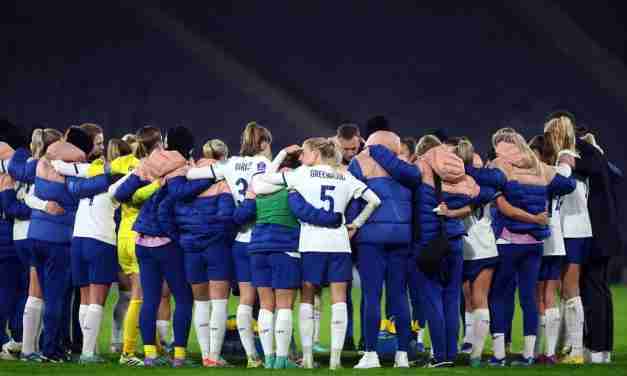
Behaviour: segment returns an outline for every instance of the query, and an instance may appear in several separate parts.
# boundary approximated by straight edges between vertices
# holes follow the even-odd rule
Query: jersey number
[[[329,186],[323,185],[325,186],[321,186],[321,193],[320,197],[321,201],[325,202],[325,201],[329,203],[329,211],[334,212],[334,201],[333,197],[326,193],[329,191],[333,191],[337,187],[333,186]]]
[[[240,203],[244,201],[246,193],[248,189],[248,183],[244,178],[240,178],[236,181],[236,185],[239,189],[240,188],[238,192],[241,196],[241,200],[238,200]]]

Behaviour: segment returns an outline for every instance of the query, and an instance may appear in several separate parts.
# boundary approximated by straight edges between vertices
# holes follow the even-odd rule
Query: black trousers
[[[608,282],[609,257],[604,257],[589,260],[581,266],[580,289],[585,318],[584,333],[584,346],[591,351],[596,352],[611,351],[613,347],[613,336],[614,326],[612,297]]]

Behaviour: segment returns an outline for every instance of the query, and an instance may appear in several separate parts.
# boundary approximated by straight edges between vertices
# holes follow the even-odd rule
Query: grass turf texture
[[[294,369],[290,370],[246,370],[243,361],[235,361],[236,368],[222,369],[185,368],[181,369],[163,368],[140,369],[122,367],[117,364],[118,356],[107,354],[109,347],[111,312],[112,307],[117,298],[114,292],[107,303],[100,341],[101,354],[110,361],[106,364],[85,366],[77,364],[37,364],[14,361],[0,361],[0,376],[9,375],[41,375],[45,374],[66,375],[89,375],[93,376],[106,375],[170,375],[174,373],[184,375],[232,375],[250,372],[261,374],[277,373],[287,375],[331,374],[338,375],[362,373],[351,368],[360,359],[356,353],[346,353],[343,357],[343,365],[347,368],[332,372],[328,370],[328,355],[316,355],[316,360],[322,364],[322,368],[313,370]],[[369,375],[413,375],[417,373],[426,373],[454,375],[505,374],[550,376],[551,375],[609,375],[614,376],[627,375],[627,287],[615,286],[612,290],[614,299],[615,319],[615,346],[611,365],[559,366],[552,367],[536,366],[529,368],[502,368],[492,369],[488,368],[474,369],[467,367],[460,367],[444,369],[393,369],[390,364],[384,364],[385,368],[361,371]],[[329,347],[330,315],[329,295],[325,293],[323,308],[321,338],[323,345]],[[521,311],[517,308],[514,325],[514,338],[513,351],[520,352],[522,348],[522,332]],[[199,347],[192,329],[188,351],[192,359],[200,361]],[[229,312],[234,313],[238,301],[231,298]],[[355,307],[359,307],[359,292],[354,290],[353,294]],[[298,324],[296,310],[294,332],[298,344]],[[357,333],[359,328],[359,316],[355,315],[355,328]],[[485,350],[490,352],[490,342]],[[428,335],[425,344],[429,346]]]

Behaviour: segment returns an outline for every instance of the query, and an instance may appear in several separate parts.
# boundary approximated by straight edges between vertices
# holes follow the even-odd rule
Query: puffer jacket
[[[355,243],[411,244],[412,202],[412,191],[383,171],[376,164],[375,160],[365,155],[360,155],[352,160],[347,169],[354,177],[363,182],[381,199],[381,204],[360,229],[355,236]],[[365,206],[365,201],[361,199],[352,201],[347,210],[347,218],[354,218]],[[385,148],[383,146],[377,145],[377,147]]]
[[[433,177],[435,173],[426,163],[422,163],[421,168],[416,165],[405,162],[399,159],[388,149],[379,145],[369,147],[370,156],[396,180],[407,187],[413,190],[413,212],[414,220],[419,222],[420,229],[419,234],[414,234],[414,240],[415,246],[425,246],[440,233],[440,220],[433,210],[438,204],[435,189],[433,183]],[[478,196],[472,196],[461,193],[465,190],[455,189],[455,185],[443,183],[442,199],[450,209],[458,209],[476,202]],[[454,238],[466,234],[462,219],[450,218],[445,218],[446,233],[449,238]],[[461,184],[476,185],[472,177],[467,176],[462,180],[454,184]]]

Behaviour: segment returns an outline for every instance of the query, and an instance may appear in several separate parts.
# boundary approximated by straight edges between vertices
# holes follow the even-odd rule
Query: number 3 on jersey
[[[335,186],[324,185],[322,186],[321,187],[321,193],[320,198],[322,202],[328,202],[329,206],[328,210],[332,212],[334,212],[334,201],[333,197],[326,192],[335,190]]]
[[[245,197],[248,187],[248,183],[244,178],[240,178],[236,181],[236,185],[239,189],[238,192],[240,196],[237,201],[240,203],[244,201]]]

